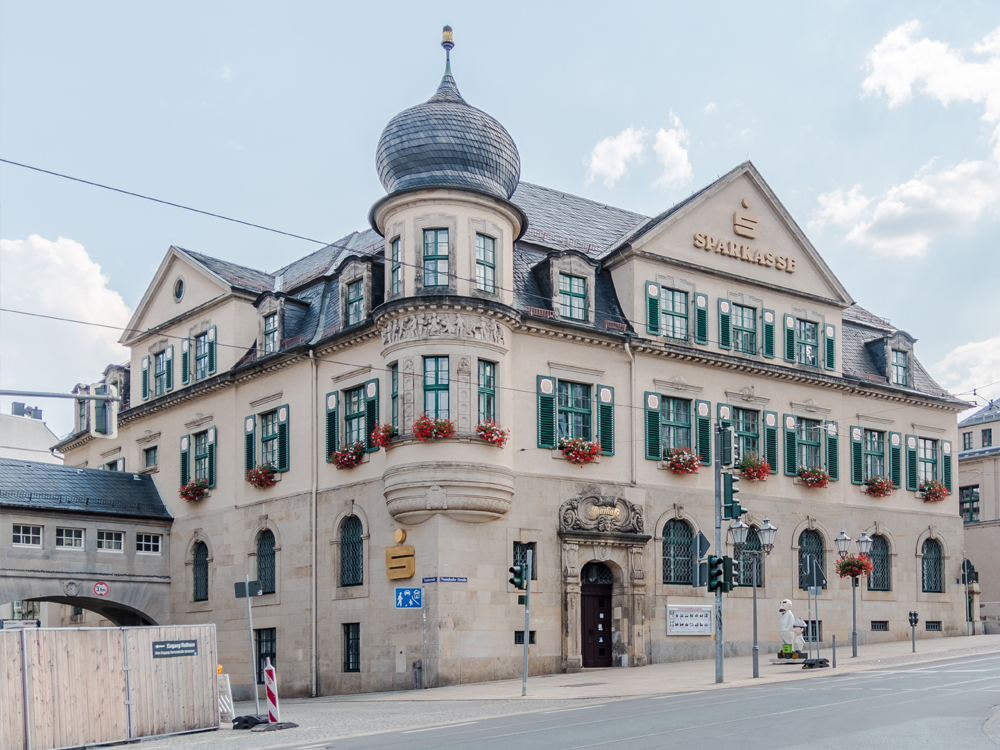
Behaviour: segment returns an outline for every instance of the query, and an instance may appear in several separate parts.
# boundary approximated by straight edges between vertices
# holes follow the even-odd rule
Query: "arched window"
[[[693,538],[692,528],[684,520],[672,519],[665,524],[663,532],[663,584],[692,584],[692,566],[691,545]]]
[[[581,580],[582,584],[612,585],[614,581],[613,574],[609,567],[602,562],[591,561],[586,564],[581,572]]]
[[[941,548],[939,542],[929,537],[923,544],[922,549],[922,591],[930,593],[943,593],[942,559]]]
[[[357,586],[363,584],[363,553],[362,524],[360,519],[356,516],[349,516],[342,523],[340,529],[340,586]]]
[[[203,542],[199,541],[194,545],[193,552],[193,601],[207,601],[209,598],[209,581],[208,550],[207,545]]]
[[[822,568],[824,561],[824,549],[822,536],[817,530],[807,529],[800,534],[799,541],[799,585],[801,590],[807,590],[812,580],[811,575],[807,580],[807,558],[811,554]],[[824,583],[823,588],[827,588]]]
[[[266,529],[258,535],[257,546],[257,578],[262,594],[271,594],[276,592],[276,581],[275,538],[272,530]]]
[[[740,575],[738,585],[743,586],[753,586],[755,566],[756,566],[756,587],[762,587],[764,578],[764,560],[762,556],[744,554],[745,551],[761,551],[761,544],[757,527],[751,526],[748,531],[746,543],[734,546],[734,558],[740,561]]]
[[[872,546],[869,554],[873,567],[872,573],[868,576],[868,591],[891,591],[891,564],[890,549],[888,541],[884,536],[877,535],[872,538]]]

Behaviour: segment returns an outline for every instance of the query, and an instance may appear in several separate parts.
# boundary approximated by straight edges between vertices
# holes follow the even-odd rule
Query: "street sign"
[[[820,596],[822,593],[822,586],[810,586],[808,590],[808,594],[815,596]]]
[[[692,587],[707,587],[708,575],[708,563],[706,559],[693,564],[692,573]]]
[[[691,548],[691,555],[697,560],[702,560],[705,556],[710,548],[710,542],[700,530],[692,541]]]
[[[104,597],[108,595],[110,589],[107,583],[103,582],[98,582],[94,584],[93,589],[95,596],[100,597]]]
[[[16,630],[38,628],[41,626],[40,620],[36,619],[8,619],[6,620],[0,621],[0,629],[7,630]]]
[[[186,656],[196,656],[198,652],[197,647],[197,640],[193,639],[189,640],[161,641],[155,641],[152,643],[153,653],[153,658],[166,658]]]
[[[422,589],[418,587],[416,588],[395,588],[395,608],[400,609],[422,609]]]
[[[440,582],[466,582],[468,581],[467,577],[451,577],[444,576],[440,577]]]
[[[235,598],[247,598],[247,582],[235,582]],[[250,581],[249,583],[250,597],[258,597],[264,595],[258,581]]]
[[[432,577],[426,577],[422,578],[422,583],[426,584],[427,583],[434,583],[438,580],[436,576]]]

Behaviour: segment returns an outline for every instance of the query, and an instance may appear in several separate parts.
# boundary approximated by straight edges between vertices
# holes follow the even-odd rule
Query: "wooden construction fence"
[[[0,630],[0,750],[52,750],[216,728],[219,724],[216,633],[214,625],[152,627]]]

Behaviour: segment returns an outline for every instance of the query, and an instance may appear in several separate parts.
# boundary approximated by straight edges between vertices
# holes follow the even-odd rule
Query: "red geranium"
[[[937,480],[928,480],[921,483],[918,492],[922,495],[925,502],[939,502],[944,500],[950,493],[944,484]]]
[[[700,457],[685,446],[672,449],[664,461],[674,474],[694,474],[702,465]]]
[[[196,478],[181,486],[179,490],[179,497],[189,503],[198,501],[207,495],[208,491],[208,484],[207,480],[200,478]]]
[[[476,432],[481,438],[487,442],[502,448],[506,443],[509,437],[510,431],[500,427],[493,419],[488,419],[476,425]]]
[[[276,482],[274,478],[275,474],[275,467],[269,463],[265,463],[254,467],[246,472],[246,480],[253,486],[257,488],[267,488],[275,486]]]
[[[601,444],[597,441],[588,441],[581,438],[573,438],[568,440],[564,439],[560,439],[559,444],[559,448],[565,458],[571,462],[580,466],[596,461],[601,451]]]
[[[453,437],[455,433],[455,423],[447,419],[434,419],[423,413],[413,424],[412,429],[414,436],[419,440],[424,442],[433,440]]]
[[[365,444],[359,441],[339,451],[335,451],[331,454],[330,461],[336,465],[337,469],[349,469],[354,467],[361,463],[366,451]]]
[[[389,423],[381,425],[377,424],[370,436],[372,445],[382,448],[386,448],[390,445],[392,440],[398,433],[395,427]]]
[[[799,470],[798,475],[801,480],[808,486],[814,488],[823,488],[828,486],[830,479],[830,475],[825,471],[817,467],[804,467]]]
[[[876,476],[870,478],[864,483],[866,487],[865,492],[872,497],[881,498],[889,496],[893,490],[893,483],[888,477],[880,476]]]
[[[771,472],[772,468],[769,463],[761,458],[756,454],[748,454],[743,456],[738,465],[739,469],[744,476],[752,481],[766,481]]]
[[[866,555],[849,555],[843,559],[838,560],[836,564],[836,571],[841,578],[855,578],[870,575],[873,569],[873,564],[870,558]]]

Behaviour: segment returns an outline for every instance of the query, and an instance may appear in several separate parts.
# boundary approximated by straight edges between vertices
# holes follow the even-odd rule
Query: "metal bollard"
[[[414,672],[414,689],[418,690],[422,688],[422,660],[417,660],[412,663],[412,665]]]
[[[832,668],[836,668],[836,636],[835,633],[832,637]]]

